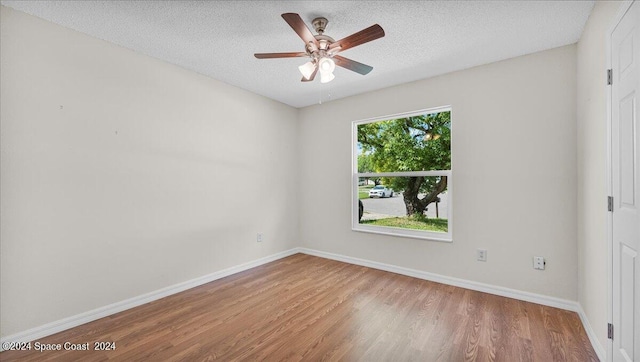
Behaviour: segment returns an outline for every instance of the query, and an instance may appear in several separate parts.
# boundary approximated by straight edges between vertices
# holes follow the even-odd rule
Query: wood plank
[[[1,361],[108,361],[135,361],[158,360],[168,361],[221,360],[326,360],[473,361],[598,361],[576,313],[413,278],[401,275],[302,254],[292,256],[267,264],[41,339],[40,343],[70,343],[116,342],[116,351],[62,351],[58,352],[8,351],[0,353]]]

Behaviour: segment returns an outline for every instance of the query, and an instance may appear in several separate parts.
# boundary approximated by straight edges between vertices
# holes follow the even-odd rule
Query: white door
[[[613,220],[613,295],[612,299],[613,325],[613,361],[640,361],[640,177],[640,133],[638,119],[638,92],[640,92],[640,5],[637,0],[628,9],[624,16],[614,29],[611,35],[612,78],[611,95],[612,164]]]

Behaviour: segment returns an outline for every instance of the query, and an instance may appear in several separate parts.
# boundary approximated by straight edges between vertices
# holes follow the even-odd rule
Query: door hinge
[[[613,324],[609,323],[608,324],[608,339],[612,339],[613,341],[613,335],[614,331],[613,328]]]
[[[609,212],[613,212],[614,202],[613,203],[613,198],[612,196],[608,196],[608,203],[607,201],[608,206],[608,210]]]
[[[612,69],[608,69],[607,72],[607,85],[612,85]]]

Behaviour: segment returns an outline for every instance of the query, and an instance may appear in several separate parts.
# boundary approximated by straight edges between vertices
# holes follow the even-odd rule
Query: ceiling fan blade
[[[317,41],[315,37],[299,15],[295,13],[286,13],[281,15],[283,18],[300,37],[306,44],[312,43],[317,45]]]
[[[302,57],[308,56],[307,53],[303,52],[285,52],[283,53],[255,53],[254,56],[259,59],[281,58]]]
[[[384,37],[385,33],[381,26],[377,24],[375,24],[367,28],[344,38],[333,43],[329,47],[329,49],[340,48],[339,51],[343,51],[350,48],[375,40],[379,38]]]
[[[301,80],[303,82],[308,82],[313,81],[318,71],[318,67],[317,66],[311,75],[310,75],[309,79],[308,79],[303,76]]]
[[[347,69],[358,73],[364,75],[368,74],[374,68],[370,66],[338,55],[333,56],[335,64],[342,67]]]

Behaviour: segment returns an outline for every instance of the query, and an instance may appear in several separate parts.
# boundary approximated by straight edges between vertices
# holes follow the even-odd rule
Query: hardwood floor
[[[7,351],[0,353],[0,361],[80,360],[85,361],[117,360],[122,361],[286,360],[411,361],[598,361],[576,313],[344,263],[301,254],[297,254],[268,264],[41,339],[40,343],[88,343],[92,350],[95,342],[115,342],[116,349],[112,351]]]

